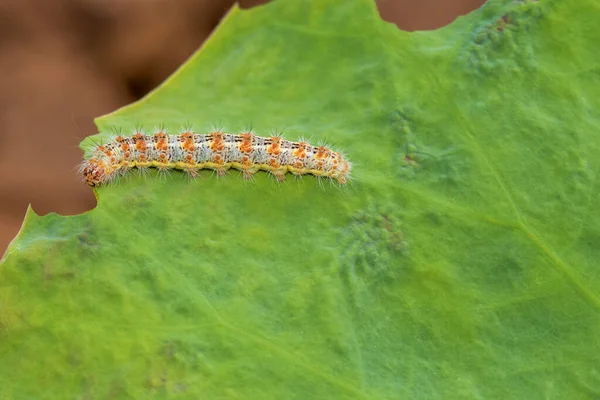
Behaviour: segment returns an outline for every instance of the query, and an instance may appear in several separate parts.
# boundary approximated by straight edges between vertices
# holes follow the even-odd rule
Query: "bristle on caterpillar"
[[[164,130],[160,130],[150,135],[137,130],[131,137],[118,136],[108,143],[93,148],[92,157],[81,164],[80,171],[86,183],[93,187],[101,185],[112,181],[132,168],[143,169],[153,167],[163,171],[173,169],[180,170],[195,178],[201,169],[212,169],[221,177],[231,168],[241,171],[244,179],[250,179],[258,171],[267,171],[279,181],[284,181],[287,173],[299,176],[308,174],[329,179],[343,185],[348,181],[352,165],[341,153],[333,151],[325,146],[313,146],[306,142],[295,142],[286,140],[279,136],[262,137],[249,132],[233,134],[216,131],[206,134],[199,134],[186,129],[177,135],[169,134]]]

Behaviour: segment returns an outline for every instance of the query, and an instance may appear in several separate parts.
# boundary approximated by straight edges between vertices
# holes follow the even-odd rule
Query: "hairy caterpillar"
[[[179,135],[168,134],[165,130],[161,129],[150,135],[138,130],[131,137],[117,136],[107,144],[97,146],[93,151],[91,158],[81,163],[80,170],[86,183],[91,186],[98,186],[112,181],[132,168],[144,169],[150,167],[165,170],[175,169],[181,170],[193,178],[197,176],[200,169],[212,169],[221,177],[231,168],[241,171],[244,179],[251,179],[253,174],[261,170],[269,172],[279,181],[283,181],[287,172],[297,175],[309,174],[334,180],[341,184],[345,184],[350,176],[351,164],[341,153],[333,151],[325,146],[314,146],[303,141],[297,142],[286,140],[279,136],[262,137],[249,132],[233,134],[216,131],[206,134],[199,134],[185,128]]]

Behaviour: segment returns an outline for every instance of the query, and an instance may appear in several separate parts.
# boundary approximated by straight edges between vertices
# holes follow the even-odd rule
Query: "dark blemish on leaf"
[[[509,23],[510,19],[508,15],[509,14],[504,14],[496,23],[496,29],[498,32],[502,32],[504,29]]]
[[[81,249],[88,250],[94,249],[98,246],[97,242],[94,237],[87,232],[81,232],[78,236],[77,234],[78,245]]]
[[[417,160],[414,154],[411,154],[407,153],[406,155],[405,153],[404,161],[406,165],[413,166],[417,164]]]
[[[427,212],[426,215],[427,219],[433,224],[439,227],[440,227],[445,224],[444,223],[443,217],[439,213],[435,212]]]
[[[459,62],[468,64],[467,71],[477,71],[481,69],[488,72],[501,67],[512,68],[515,64],[523,66],[535,60],[532,50],[518,38],[527,35],[530,28],[536,25],[543,12],[542,8],[537,1],[527,0],[520,0],[511,3],[497,10],[493,10],[494,5],[490,3],[482,7],[482,19],[479,25],[475,28],[469,41],[459,57]],[[503,57],[499,55],[508,51],[511,55]]]
[[[443,150],[408,144],[399,156],[402,161],[398,163],[399,167],[398,174],[400,179],[415,179],[418,177],[424,180],[431,181],[436,184],[441,184],[460,185],[464,179],[465,174],[468,169],[468,157],[459,148],[451,147]]]
[[[355,214],[348,225],[343,229],[340,240],[340,248],[342,252],[340,256],[340,266],[343,273],[352,276],[369,276],[385,274],[389,272],[390,268],[397,266],[397,257],[406,253],[407,245],[401,229],[401,215],[397,210],[372,204],[365,209]]]
[[[414,111],[411,107],[405,107],[405,108],[394,110],[391,120],[393,131],[399,133],[394,136],[397,138],[397,146],[401,149],[398,153],[396,160],[403,173],[404,177],[413,177],[414,175],[413,168],[417,168],[420,160],[417,154],[415,154],[416,146],[412,144],[414,139],[411,127],[415,124]]]
[[[60,258],[60,254],[68,253],[68,250],[65,250],[66,245],[66,241],[55,241],[52,246],[48,251],[48,255],[43,263],[41,267],[42,271],[42,277],[45,282],[51,281],[55,278],[63,278],[70,279],[75,277],[75,270],[70,266],[66,266],[58,261]]]
[[[400,134],[398,137],[402,144],[406,143],[407,139],[412,135],[411,127],[414,123],[414,111],[411,107],[406,107],[402,109],[396,109],[392,114],[390,124],[395,132],[399,132]]]
[[[169,360],[173,360],[175,359],[176,351],[176,347],[175,343],[171,342],[167,342],[163,345],[161,353],[165,358],[165,359]]]
[[[79,234],[77,234],[75,244],[76,242],[76,250],[80,257],[86,258],[92,256],[100,247],[97,236],[94,232],[93,224],[88,220],[87,224]]]

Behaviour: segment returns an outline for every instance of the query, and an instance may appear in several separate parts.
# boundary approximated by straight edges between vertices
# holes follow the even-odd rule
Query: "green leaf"
[[[248,11],[233,9],[204,48],[158,89],[144,100],[97,120],[102,133],[83,142],[84,149],[108,138],[112,130],[163,125],[172,131],[189,122],[200,132],[217,123],[234,132],[250,125],[263,136],[282,129],[289,140],[305,136],[343,150],[354,163],[353,182],[345,188],[319,184],[311,176],[278,184],[261,172],[251,184],[234,174],[219,180],[208,172],[192,183],[181,174],[141,177],[135,175],[98,190],[98,208],[80,216],[36,215],[31,211],[0,265],[0,398],[337,398],[341,399],[454,398],[584,399],[600,397],[600,229],[598,177],[600,173],[600,67],[596,50],[600,39],[600,5],[594,0],[572,2],[497,0],[437,31],[407,33],[381,21],[372,1],[280,0]]]

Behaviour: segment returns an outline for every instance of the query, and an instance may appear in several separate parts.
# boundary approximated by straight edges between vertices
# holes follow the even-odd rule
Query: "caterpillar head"
[[[106,179],[106,168],[105,163],[99,160],[95,159],[89,159],[82,167],[82,173],[84,177],[86,183],[90,186],[94,187],[99,185],[103,183]]]

